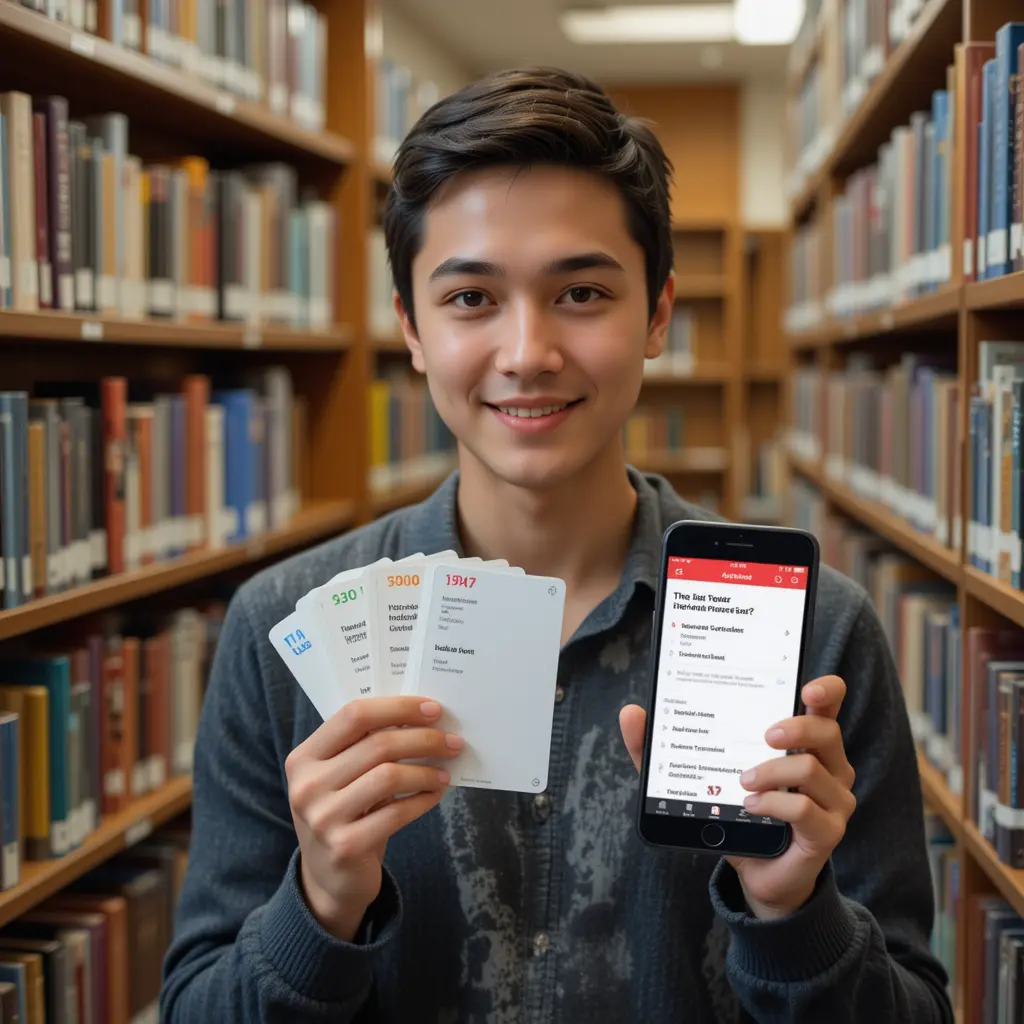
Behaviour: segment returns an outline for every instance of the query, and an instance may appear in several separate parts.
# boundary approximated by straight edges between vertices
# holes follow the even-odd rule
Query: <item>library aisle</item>
[[[429,106],[488,71],[530,60],[590,73],[622,109],[649,120],[676,172],[671,211],[676,295],[665,353],[647,363],[639,400],[622,429],[628,462],[667,479],[681,496],[736,521],[797,526],[817,534],[824,559],[867,589],[893,648],[917,746],[936,916],[930,948],[948,972],[959,1024],[1024,1023],[1024,338],[1024,20],[1011,0],[809,0],[618,6],[520,0],[0,0],[0,1024],[139,1024],[160,1019],[161,969],[189,851],[193,753],[205,688],[230,598],[242,582],[267,565],[428,497],[456,466],[457,449],[399,330],[381,221],[397,147]]]

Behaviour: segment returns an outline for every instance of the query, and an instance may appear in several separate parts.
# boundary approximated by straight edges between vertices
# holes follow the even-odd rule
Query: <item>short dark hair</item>
[[[642,120],[620,112],[601,88],[585,76],[557,68],[536,67],[501,71],[483,78],[438,101],[422,115],[399,146],[383,215],[383,231],[395,287],[414,327],[411,264],[422,243],[423,212],[436,190],[459,172],[495,166],[524,167],[540,164],[567,166],[596,173],[616,185],[626,205],[628,229],[645,253],[649,316],[653,313],[674,261],[669,194],[673,167],[652,129]]]

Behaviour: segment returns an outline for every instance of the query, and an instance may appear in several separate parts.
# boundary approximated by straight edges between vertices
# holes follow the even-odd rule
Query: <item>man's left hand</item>
[[[773,859],[727,857],[739,876],[749,910],[759,919],[768,920],[792,914],[812,896],[818,876],[845,833],[846,826],[857,804],[852,791],[855,773],[846,756],[837,717],[847,689],[843,680],[836,676],[825,676],[808,683],[802,692],[807,714],[788,718],[770,728],[765,735],[768,745],[781,751],[798,750],[803,752],[771,758],[742,775],[739,782],[750,792],[743,805],[752,813],[791,823],[793,836],[786,852]],[[628,751],[638,772],[641,765],[647,713],[637,705],[627,705],[620,713],[620,727]]]

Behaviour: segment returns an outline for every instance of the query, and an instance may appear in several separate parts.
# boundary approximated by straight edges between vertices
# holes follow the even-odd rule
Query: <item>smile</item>
[[[560,411],[568,407],[570,403],[563,403],[563,404],[540,407],[530,408],[503,406],[495,406],[499,411],[507,415],[519,418],[533,418],[550,415]]]
[[[584,400],[582,398],[570,401],[528,406],[487,404],[499,421],[512,431],[522,434],[534,434],[556,429],[571,415],[572,410]]]

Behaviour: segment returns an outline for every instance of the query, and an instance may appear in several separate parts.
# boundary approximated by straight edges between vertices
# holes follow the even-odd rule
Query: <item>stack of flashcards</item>
[[[453,785],[536,793],[546,788],[565,591],[562,579],[529,575],[503,560],[484,561],[447,552],[383,560],[341,573],[298,600],[294,611],[272,629],[268,637],[325,721],[349,701],[373,696],[414,695],[439,701],[444,711],[439,728],[462,735],[467,744],[456,758],[444,760]]]

